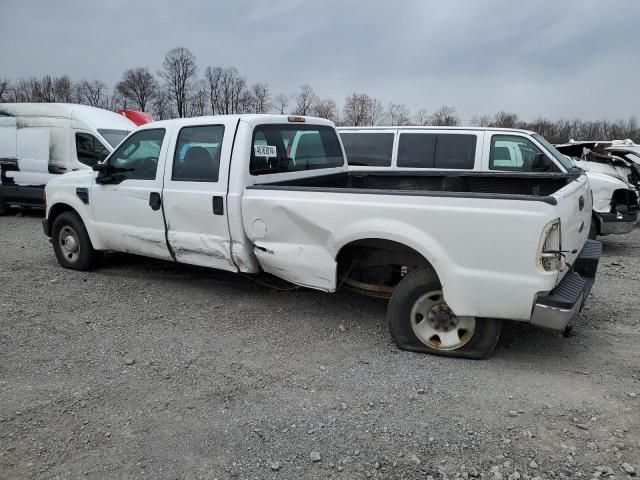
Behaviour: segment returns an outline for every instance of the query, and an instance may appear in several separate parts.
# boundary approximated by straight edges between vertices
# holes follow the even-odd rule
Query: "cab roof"
[[[184,126],[214,124],[217,122],[231,122],[243,121],[253,126],[267,123],[299,125],[322,125],[335,127],[334,123],[328,120],[316,117],[288,115],[258,114],[234,114],[232,115],[218,115],[180,118],[157,121],[149,123],[139,127],[139,129],[151,129],[160,127],[177,126]],[[294,121],[293,119],[303,119],[303,121]]]
[[[508,133],[521,133],[533,135],[538,133],[530,130],[510,128],[484,127],[475,127],[453,126],[365,126],[357,127],[349,126],[347,127],[338,127],[338,131],[361,130],[438,130],[447,130],[470,131],[494,131]]]

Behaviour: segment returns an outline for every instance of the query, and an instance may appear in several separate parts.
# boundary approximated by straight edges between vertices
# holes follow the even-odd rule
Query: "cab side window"
[[[536,145],[526,138],[517,136],[497,135],[493,135],[491,143],[489,165],[490,170],[516,171],[531,172],[536,155],[543,153]]]
[[[89,166],[93,166],[102,161],[108,156],[109,151],[97,138],[90,134],[86,133],[76,133],[75,137],[76,141],[76,147],[77,159],[82,163]]]
[[[163,140],[165,133],[165,129],[145,129],[133,134],[127,139],[123,143],[112,155],[109,160],[109,166],[116,169],[126,179],[149,180],[154,180],[156,176],[158,161]]]
[[[385,132],[366,133],[354,132],[341,132],[340,134],[343,144],[349,165],[358,166],[391,166],[394,138],[394,134]]]
[[[218,182],[224,126],[218,125],[202,126],[185,127],[180,130],[175,150],[172,174],[172,181]]]
[[[461,134],[407,133],[402,133],[399,140],[398,157],[397,163],[398,167],[446,169],[464,169],[473,170],[475,163],[475,156],[477,139],[476,135]]]

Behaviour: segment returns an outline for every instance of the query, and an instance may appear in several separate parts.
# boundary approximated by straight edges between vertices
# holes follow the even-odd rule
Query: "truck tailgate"
[[[581,175],[580,177],[552,195],[558,202],[557,208],[560,214],[561,228],[561,250],[564,252],[567,263],[573,264],[588,238],[592,214],[592,198],[588,182],[586,175]]]

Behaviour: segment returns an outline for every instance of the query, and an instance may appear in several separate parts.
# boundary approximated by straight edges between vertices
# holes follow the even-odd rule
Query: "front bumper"
[[[533,309],[530,323],[539,326],[556,330],[563,330],[569,323],[575,314],[581,310],[588,296],[595,281],[595,277],[602,250],[602,243],[594,240],[588,240],[573,265],[571,271],[567,273],[556,287],[546,295],[539,296]]]
[[[626,234],[631,232],[634,230],[638,215],[636,211],[631,213],[622,214],[610,213],[595,213],[599,221],[600,228],[599,235],[620,234]]]

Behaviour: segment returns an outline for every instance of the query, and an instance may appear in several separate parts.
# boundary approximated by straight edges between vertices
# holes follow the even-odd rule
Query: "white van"
[[[102,161],[127,134],[137,126],[123,116],[110,111],[84,105],[45,103],[0,103],[0,214],[5,213],[9,205],[45,207],[44,187],[48,180],[57,175],[72,171],[92,168],[97,162]]]
[[[459,127],[342,127],[338,129],[351,171],[392,171],[399,175],[403,172],[425,172],[436,170],[492,172],[503,175],[522,173],[534,173],[550,175],[581,170],[575,164],[540,135],[532,131],[513,129]],[[590,239],[600,235],[629,233],[635,226],[638,210],[638,198],[637,191],[624,182],[594,171],[586,171],[593,193],[593,215],[590,231]]]

